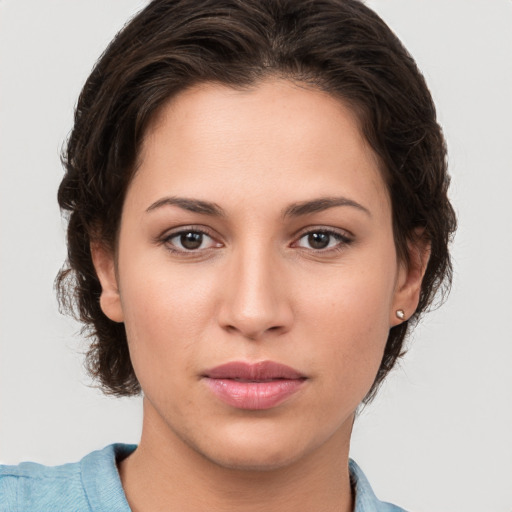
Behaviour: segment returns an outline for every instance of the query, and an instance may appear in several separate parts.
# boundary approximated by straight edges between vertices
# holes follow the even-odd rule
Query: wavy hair
[[[58,192],[59,205],[68,218],[68,261],[57,277],[56,284],[61,306],[79,318],[90,341],[86,362],[90,373],[97,378],[106,393],[123,396],[137,394],[140,388],[130,360],[124,325],[113,322],[103,314],[99,301],[101,287],[92,262],[90,249],[91,241],[100,241],[114,250],[125,194],[133,176],[141,142],[149,122],[168,99],[198,82],[215,82],[238,88],[249,87],[271,75],[305,83],[338,97],[357,114],[364,135],[378,157],[391,200],[394,238],[398,257],[407,262],[407,245],[419,227],[431,246],[431,253],[422,284],[418,309],[411,318],[390,330],[382,361],[373,385],[365,400],[369,401],[403,352],[404,340],[411,327],[430,306],[450,288],[452,270],[448,245],[456,226],[456,217],[447,196],[448,182],[445,142],[430,93],[414,61],[395,35],[377,15],[358,0],[154,0],[118,33],[96,64],[81,92],[76,109],[73,129],[62,157],[65,173]]]

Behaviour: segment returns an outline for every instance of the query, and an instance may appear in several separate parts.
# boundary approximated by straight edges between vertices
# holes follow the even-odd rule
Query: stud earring
[[[397,311],[396,309],[396,317],[401,320],[404,320],[405,318],[405,313],[402,309],[398,309]]]

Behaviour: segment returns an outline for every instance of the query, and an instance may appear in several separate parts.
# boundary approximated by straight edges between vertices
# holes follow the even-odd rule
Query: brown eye
[[[329,244],[331,236],[326,233],[310,233],[307,237],[309,246],[314,249],[322,249],[326,248]]]
[[[295,245],[301,248],[318,251],[323,251],[333,249],[340,249],[352,242],[352,240],[346,236],[338,232],[326,230],[319,230],[315,231],[311,231],[302,235]]]
[[[165,242],[168,248],[174,252],[179,252],[184,253],[188,252],[199,251],[221,246],[221,245],[210,236],[202,231],[192,230],[186,230],[174,233],[167,237],[166,236]]]
[[[189,233],[184,233],[180,235],[180,242],[182,247],[188,250],[194,250],[200,248],[203,242],[203,234],[198,232],[187,232]]]

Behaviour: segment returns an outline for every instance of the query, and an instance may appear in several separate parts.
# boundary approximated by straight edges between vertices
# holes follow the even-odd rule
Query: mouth
[[[291,367],[271,361],[264,361],[252,364],[244,362],[235,361],[215,367],[209,370],[202,376],[209,388],[217,398],[228,405],[239,409],[254,410],[263,410],[275,407],[283,403],[302,388],[307,377]]]

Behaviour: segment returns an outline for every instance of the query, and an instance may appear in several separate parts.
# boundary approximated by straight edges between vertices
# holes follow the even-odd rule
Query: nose
[[[234,252],[225,276],[223,287],[222,302],[219,313],[219,322],[222,328],[232,333],[236,333],[247,339],[254,340],[259,340],[272,335],[277,335],[287,332],[291,327],[293,320],[293,314],[289,296],[289,291],[284,273],[277,260],[279,257],[272,254],[269,248],[261,248],[257,250],[251,249]]]

